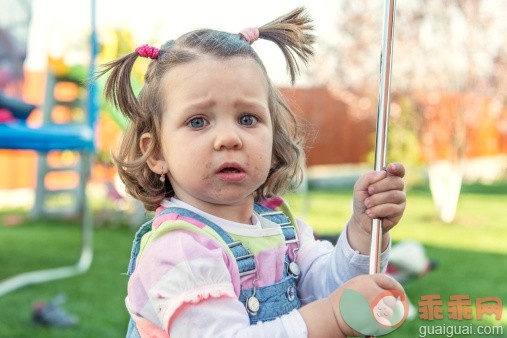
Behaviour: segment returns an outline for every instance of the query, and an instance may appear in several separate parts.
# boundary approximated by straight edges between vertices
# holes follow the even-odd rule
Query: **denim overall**
[[[254,287],[247,289],[241,288],[239,299],[244,305],[248,313],[251,325],[255,324],[260,321],[269,321],[288,313],[294,309],[300,308],[301,304],[297,294],[296,283],[299,271],[295,272],[291,264],[288,254],[285,254],[285,267],[282,280],[272,285],[261,287]],[[193,219],[206,225],[213,229],[225,242],[234,255],[241,276],[257,273],[257,269],[254,256],[240,241],[235,241],[230,235],[217,225],[209,220],[189,210],[183,208],[171,207],[163,210],[158,216],[170,213],[176,213],[181,216]],[[297,233],[289,218],[280,211],[275,211],[256,203],[253,208],[259,215],[279,225],[285,238],[286,245],[298,242]],[[141,226],[135,235],[127,274],[130,276],[134,270],[137,256],[140,250],[141,237],[151,230],[153,219]],[[141,338],[132,317],[128,324],[127,338]]]

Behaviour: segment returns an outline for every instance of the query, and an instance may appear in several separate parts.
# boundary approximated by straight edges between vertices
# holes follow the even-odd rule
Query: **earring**
[[[165,173],[161,174],[159,180],[160,178],[160,180],[163,184],[165,181],[165,174],[163,174]]]

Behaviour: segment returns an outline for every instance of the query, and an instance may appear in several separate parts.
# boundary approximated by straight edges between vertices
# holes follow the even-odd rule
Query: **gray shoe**
[[[74,326],[78,324],[78,319],[75,315],[69,314],[66,310],[62,308],[62,304],[66,302],[66,296],[62,294],[59,294],[46,304],[43,302],[37,302],[34,306],[32,314],[32,321],[36,324],[45,326],[56,327],[69,327]]]

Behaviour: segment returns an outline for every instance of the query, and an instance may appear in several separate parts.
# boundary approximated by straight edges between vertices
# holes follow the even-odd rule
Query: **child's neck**
[[[233,204],[216,204],[203,201],[195,199],[189,200],[180,198],[177,196],[174,197],[202,211],[215,216],[235,222],[239,223],[248,224],[252,224],[253,204],[254,203],[253,198],[244,200],[239,203]]]

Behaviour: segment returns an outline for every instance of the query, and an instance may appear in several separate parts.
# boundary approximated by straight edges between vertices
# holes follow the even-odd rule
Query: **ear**
[[[273,152],[272,156],[270,169],[273,170],[276,166],[278,162],[276,158],[275,159],[275,155]]]
[[[145,133],[141,135],[139,147],[144,155],[151,151],[151,153],[147,160],[147,164],[151,170],[155,173],[159,175],[165,174],[167,171],[167,164],[160,148],[156,146],[156,141],[151,133]]]

